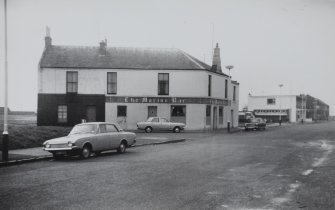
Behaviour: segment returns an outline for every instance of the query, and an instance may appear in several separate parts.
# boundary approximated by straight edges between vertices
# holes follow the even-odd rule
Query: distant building
[[[186,129],[190,130],[213,129],[225,128],[229,120],[233,126],[238,126],[238,113],[239,83],[233,80],[227,75],[222,72],[218,44],[214,51],[213,65],[209,66],[183,51],[178,49],[129,48],[115,47],[107,47],[107,41],[102,41],[99,46],[87,47],[79,46],[58,46],[52,45],[51,37],[47,34],[45,41],[45,49],[39,64],[38,107],[37,121],[38,125],[62,125],[71,126],[78,123],[83,119],[87,121],[105,121],[116,122],[126,129],[136,129],[136,122],[144,121],[151,116],[161,116],[173,121],[186,123]]]
[[[304,121],[329,120],[329,105],[318,99],[309,95],[304,95],[281,95],[259,96],[255,96],[249,95],[248,102],[248,107],[249,111],[253,111],[256,117],[264,118],[271,122],[278,122],[281,115],[282,122],[297,122]]]

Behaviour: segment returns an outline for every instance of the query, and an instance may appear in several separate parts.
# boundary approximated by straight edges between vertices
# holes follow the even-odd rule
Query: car
[[[157,117],[149,117],[146,122],[139,122],[137,123],[137,127],[139,130],[143,130],[147,133],[151,133],[153,130],[156,131],[172,131],[176,133],[178,133],[182,130],[184,130],[185,125],[184,123],[172,122],[171,122],[165,118]]]
[[[98,155],[103,151],[112,150],[116,149],[120,153],[124,153],[127,147],[129,147],[136,143],[136,134],[132,132],[126,132],[121,129],[118,125],[114,123],[96,122],[89,122],[75,125],[71,131],[68,136],[52,139],[48,140],[43,143],[43,149],[48,152],[52,153],[54,158],[58,158],[67,155],[79,155],[83,158],[89,158],[93,152]]]
[[[266,122],[261,118],[250,118],[245,124],[245,129],[246,131],[251,130],[265,130],[266,128]]]

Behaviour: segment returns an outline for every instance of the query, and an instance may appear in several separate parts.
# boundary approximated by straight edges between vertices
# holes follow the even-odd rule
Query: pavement
[[[137,141],[134,147],[138,147],[143,146],[165,144],[182,142],[188,140],[196,139],[200,134],[217,133],[227,133],[226,129],[221,130],[213,131],[210,130],[208,131],[187,131],[179,133],[170,133],[162,132],[150,133],[146,133],[139,131],[136,132],[137,137],[136,140]],[[52,157],[51,153],[44,151],[42,147],[34,147],[36,148],[31,148],[10,150],[8,156],[9,161],[2,161],[2,153],[0,150],[0,167],[7,166],[40,160],[50,159]],[[239,132],[243,130],[243,128],[231,128],[231,133]],[[273,124],[267,127],[277,127]]]

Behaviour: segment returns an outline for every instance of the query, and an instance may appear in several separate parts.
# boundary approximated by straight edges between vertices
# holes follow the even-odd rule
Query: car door
[[[171,129],[171,125],[169,124],[171,124],[168,120],[164,118],[160,118],[160,126],[161,130],[170,130]]]
[[[119,131],[114,124],[106,124],[106,128],[108,136],[109,148],[109,149],[113,149],[118,148],[119,145],[122,139],[122,132],[119,132]]]
[[[152,119],[151,125],[154,131],[155,130],[160,130],[160,127],[159,118],[156,117]]]
[[[108,150],[110,146],[110,144],[108,134],[106,128],[106,124],[99,124],[99,126],[98,133],[97,133],[95,142],[93,146],[94,150],[97,151],[101,151]]]

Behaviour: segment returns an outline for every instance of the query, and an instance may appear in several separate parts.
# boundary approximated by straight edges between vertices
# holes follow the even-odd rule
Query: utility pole
[[[278,86],[280,87],[280,92],[279,101],[280,105],[279,116],[279,124],[281,127],[281,123],[282,119],[281,116],[282,112],[281,107],[281,89],[283,86],[283,84],[279,84]]]
[[[8,143],[9,139],[8,128],[8,72],[7,45],[7,0],[4,0],[4,14],[5,38],[5,81],[4,108],[4,130],[2,134],[2,160],[4,161],[8,161]]]

